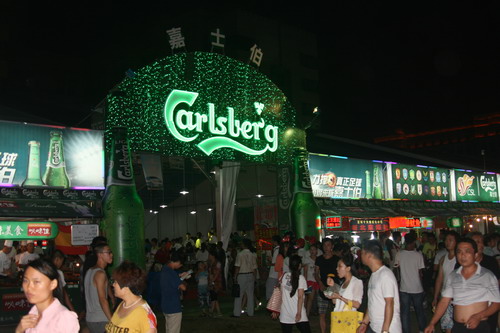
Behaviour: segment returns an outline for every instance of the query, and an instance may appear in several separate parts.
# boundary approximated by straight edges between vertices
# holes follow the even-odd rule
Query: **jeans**
[[[410,322],[410,306],[412,303],[417,317],[418,326],[420,331],[424,331],[426,324],[425,311],[423,305],[425,297],[425,292],[413,294],[411,293],[400,292],[400,310],[402,326],[403,333],[411,333]]]

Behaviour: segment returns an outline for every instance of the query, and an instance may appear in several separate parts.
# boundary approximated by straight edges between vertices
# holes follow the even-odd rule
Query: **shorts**
[[[218,301],[218,295],[216,291],[214,290],[210,290],[209,293],[209,298],[210,302],[217,301]]]
[[[307,284],[308,288],[312,287],[312,290],[319,290],[319,284],[315,281],[307,281]]]
[[[207,289],[204,288],[200,289],[199,287],[198,292],[198,297],[199,303],[201,308],[208,307],[209,307],[209,293]]]
[[[441,330],[452,329],[454,325],[453,312],[453,306],[450,301],[450,303],[445,312],[441,318],[440,321]]]
[[[317,299],[318,313],[321,314],[325,314],[332,311],[333,307],[333,304],[331,300],[326,300],[324,299],[320,296],[318,296]]]

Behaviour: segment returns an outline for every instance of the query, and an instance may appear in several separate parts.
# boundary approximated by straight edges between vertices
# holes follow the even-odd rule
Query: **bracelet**
[[[368,324],[362,321],[361,320],[360,325],[368,325]]]

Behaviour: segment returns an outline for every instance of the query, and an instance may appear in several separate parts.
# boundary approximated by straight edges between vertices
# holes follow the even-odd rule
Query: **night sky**
[[[393,134],[397,131],[413,132],[445,127],[470,124],[475,116],[497,112],[500,108],[498,47],[500,32],[500,3],[492,1],[477,2],[435,2],[431,4],[397,5],[383,2],[329,1],[330,7],[267,7],[249,4],[245,9],[285,23],[299,26],[318,35],[320,59],[320,91],[322,114],[322,132],[363,140]],[[123,76],[122,67],[139,68],[168,53],[164,25],[180,10],[190,10],[190,6],[172,5],[170,1],[162,5],[139,2],[135,5],[100,3],[96,6],[49,1],[32,7],[13,1],[2,3],[0,29],[0,104],[36,114],[65,125],[76,126],[89,126],[84,119],[90,110],[102,100],[111,87],[110,82],[119,82]],[[107,66],[110,61],[124,66]]]

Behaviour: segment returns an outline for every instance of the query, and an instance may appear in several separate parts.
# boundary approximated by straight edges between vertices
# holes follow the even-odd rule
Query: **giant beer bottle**
[[[112,143],[110,155],[110,163],[106,191],[104,197],[104,220],[103,227],[104,231],[114,255],[112,267],[118,266],[122,261],[127,260],[132,261],[144,269],[145,265],[144,238],[144,210],[143,203],[137,192],[135,185],[126,128],[118,127],[112,129]]]
[[[28,141],[29,150],[28,165],[27,174],[26,178],[22,184],[23,187],[32,186],[43,186],[44,184],[41,179],[40,166],[40,143],[36,141]]]
[[[48,186],[70,188],[70,180],[67,174],[64,156],[63,145],[62,133],[58,131],[51,131],[50,134],[50,139],[49,152],[47,161],[46,168],[43,178],[43,182]]]
[[[294,231],[297,238],[303,238],[306,236],[313,236],[319,240],[319,232],[321,228],[321,219],[320,210],[315,201],[313,196],[309,171],[308,164],[308,152],[303,148],[295,148],[294,168],[295,174],[293,199],[290,208],[290,217],[292,230]]]

